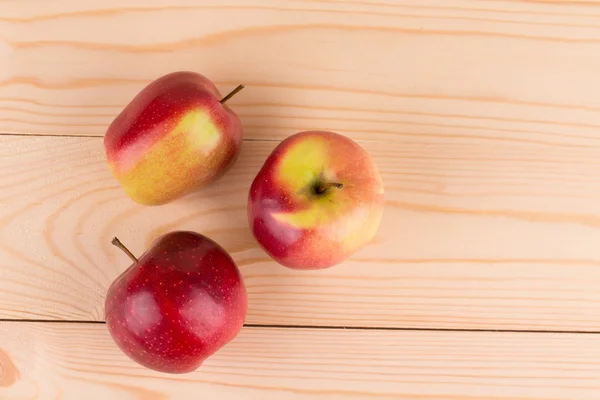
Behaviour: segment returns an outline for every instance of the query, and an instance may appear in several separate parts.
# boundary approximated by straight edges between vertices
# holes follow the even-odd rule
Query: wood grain
[[[600,262],[600,81],[600,1],[506,0],[107,0],[103,2],[66,0],[0,0],[0,320],[53,320],[42,322],[0,321],[0,400],[97,400],[239,399],[573,400],[599,400]],[[241,267],[249,293],[248,323],[236,340],[191,374],[171,376],[142,369],[120,353],[101,324],[107,286],[130,262],[109,243],[117,235],[138,255],[159,235],[175,229],[198,230],[222,244]],[[259,249],[248,228],[245,205],[249,185],[264,160],[280,139],[303,129],[330,129],[359,140],[382,170],[387,200],[384,219],[375,241],[342,265],[324,271],[300,272],[279,267]],[[224,94],[241,82],[247,88],[229,103],[243,119],[246,139],[240,160],[221,182],[162,207],[144,207],[129,201],[108,171],[100,140],[108,124],[129,100],[150,81],[173,70],[195,70],[212,78]]]
[[[0,397],[4,400],[72,400],[76,399],[153,400],[205,398],[214,399],[260,399],[295,400],[333,398],[337,399],[484,400],[597,400],[600,396],[600,385],[598,381],[600,352],[596,335],[554,335],[517,333],[424,332],[286,329],[244,329],[236,339],[212,357],[197,371],[184,375],[161,374],[139,367],[120,353],[109,337],[104,325],[74,324],[0,323]]]
[[[242,117],[248,138],[281,138],[297,130],[318,128],[337,130],[359,140],[402,141],[411,134],[450,139],[460,137],[559,143],[563,145],[597,143],[600,124],[600,80],[596,79],[600,57],[600,12],[595,1],[555,1],[441,0],[309,0],[180,0],[109,0],[102,2],[30,0],[4,2],[0,16],[0,132],[102,136],[108,123],[143,86],[164,73],[182,69],[201,71],[215,81],[223,93],[242,82],[248,88],[230,103]]]
[[[174,229],[191,229],[207,234],[229,250],[244,273],[250,297],[249,324],[506,329],[600,330],[599,258],[597,250],[600,244],[600,179],[598,150],[594,145],[567,147],[536,143],[498,142],[491,146],[486,140],[413,138],[401,143],[363,143],[382,172],[387,200],[384,220],[375,241],[342,265],[324,271],[294,272],[275,264],[257,246],[248,228],[245,204],[249,185],[275,142],[247,141],[237,164],[220,182],[181,200],[159,207],[141,207],[128,199],[108,171],[100,138],[0,136],[0,314],[0,318],[25,319],[103,320],[103,299],[109,283],[129,265],[128,259],[109,243],[116,234],[138,255],[158,236]]]

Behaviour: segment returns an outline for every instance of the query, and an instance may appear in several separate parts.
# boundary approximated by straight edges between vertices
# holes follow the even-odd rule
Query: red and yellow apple
[[[217,179],[235,162],[240,150],[242,138],[242,125],[238,116],[224,103],[234,94],[241,89],[241,85],[223,99],[212,81],[195,72],[180,71],[165,75],[152,82],[136,95],[108,127],[104,139],[105,152],[112,173],[132,200],[145,205],[157,205],[167,203]]]
[[[248,199],[248,218],[251,229],[260,246],[274,259],[284,266],[296,269],[317,269],[330,267],[341,262],[370,242],[378,230],[384,207],[384,187],[378,170],[365,150],[357,143],[345,136],[333,132],[321,131],[304,131],[287,138],[276,147],[267,159],[252,183]]]

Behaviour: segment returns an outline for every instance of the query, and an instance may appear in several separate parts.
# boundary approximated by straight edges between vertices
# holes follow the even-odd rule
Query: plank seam
[[[373,327],[322,325],[296,325],[274,324],[244,324],[244,328],[273,329],[299,329],[322,330],[377,331],[398,331],[447,332],[502,333],[522,333],[545,334],[575,334],[600,335],[600,331],[561,330],[542,330],[520,329],[488,329],[466,328],[435,328],[413,327]],[[42,323],[65,324],[84,324],[105,325],[105,321],[79,320],[63,320],[41,319],[14,319],[0,318],[0,323]]]
[[[2,132],[0,136],[4,136],[33,137],[43,137],[72,138],[96,138],[101,139],[105,136],[93,135],[89,135],[67,134],[38,134]],[[243,138],[243,141],[252,142],[279,142],[284,139],[271,139],[249,138]],[[359,141],[358,139],[354,141]]]

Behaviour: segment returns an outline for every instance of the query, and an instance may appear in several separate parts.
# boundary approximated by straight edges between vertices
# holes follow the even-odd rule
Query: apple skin
[[[179,71],[162,76],[141,90],[112,122],[107,129],[104,138],[105,153],[112,173],[132,200],[143,205],[158,205],[167,203],[218,179],[233,165],[239,154],[241,147],[243,131],[240,119],[226,104],[220,104],[221,94],[210,80],[197,72]]]
[[[260,245],[271,257],[284,266],[295,269],[319,269],[333,266],[343,261],[371,241],[378,229],[382,217],[384,205],[384,188],[379,172],[366,151],[355,142],[343,135],[326,131],[304,131],[291,136],[282,141],[272,152],[253,181],[248,196],[248,221],[254,236]],[[322,189],[326,183],[340,183],[343,187],[329,187],[319,194],[317,189]]]
[[[194,232],[176,231],[165,235],[156,240],[150,248],[112,283],[106,295],[105,308],[106,323],[110,334],[120,349],[130,358],[141,365],[157,371],[174,374],[191,372],[199,367],[204,360],[236,337],[244,323],[247,310],[247,295],[242,277],[235,263],[225,250],[209,238]]]

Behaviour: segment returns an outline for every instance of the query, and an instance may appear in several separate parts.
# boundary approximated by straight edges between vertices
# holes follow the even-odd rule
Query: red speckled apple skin
[[[204,105],[216,115],[215,109],[219,107],[227,107],[220,104],[221,94],[211,81],[202,75],[191,71],[180,71],[165,75],[152,82],[139,92],[108,127],[104,137],[104,143],[108,160],[115,160],[120,150],[135,142],[146,142],[150,145],[169,133],[170,127],[177,121],[179,116],[192,109]],[[167,122],[167,126],[157,129],[155,128],[164,126]]]
[[[121,350],[134,361],[150,369],[168,373],[186,373],[197,369],[204,360],[236,337],[243,325],[247,310],[247,295],[242,277],[233,260],[223,248],[209,238],[194,232],[176,231],[165,235],[156,240],[150,249],[112,283],[107,293],[105,306],[107,327],[114,340]]]

